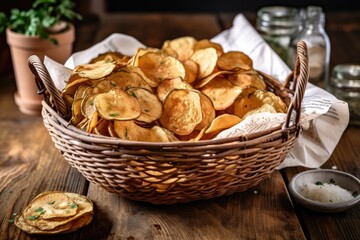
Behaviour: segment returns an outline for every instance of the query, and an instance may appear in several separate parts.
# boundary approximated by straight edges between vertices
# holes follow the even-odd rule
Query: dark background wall
[[[324,10],[352,10],[359,9],[360,1],[358,0],[286,0],[279,0],[275,1],[265,0],[192,0],[170,1],[152,0],[132,1],[106,0],[106,10],[109,12],[150,11],[160,11],[183,12],[225,12],[255,11],[264,6],[273,5],[279,5],[297,7],[304,7],[310,5],[315,5],[322,6]]]
[[[105,1],[105,11],[110,13],[119,12],[150,12],[154,11],[175,12],[230,12],[255,11],[264,6],[273,5],[279,5],[297,7],[304,7],[310,5],[315,5],[322,6],[326,10],[338,11],[343,10],[356,10],[360,9],[360,0],[278,0],[185,0],[175,1],[153,0],[139,0],[135,1],[131,0],[74,0],[76,4],[78,11],[84,13],[89,9],[89,5],[91,1]],[[1,2],[0,11],[8,12],[12,8],[21,8],[25,9],[31,6],[33,0],[7,0]]]

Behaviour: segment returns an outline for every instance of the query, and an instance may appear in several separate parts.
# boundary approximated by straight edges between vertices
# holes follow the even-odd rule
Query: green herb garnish
[[[48,202],[49,205],[51,205],[55,203],[55,201],[51,201],[53,202]]]
[[[335,180],[332,178],[331,177],[330,182],[331,184],[335,184]]]
[[[318,181],[314,184],[318,185],[322,185],[324,184],[320,181]]]
[[[45,210],[41,207],[38,208],[33,211],[36,212],[41,212]]]
[[[110,116],[113,117],[119,116],[119,113],[111,113]]]
[[[136,98],[137,98],[137,97],[134,91],[131,91],[131,95]]]
[[[71,208],[77,208],[79,206],[75,203],[72,203],[68,206]]]
[[[32,215],[34,216],[30,216],[29,215],[28,220],[33,221],[39,218],[40,215]]]

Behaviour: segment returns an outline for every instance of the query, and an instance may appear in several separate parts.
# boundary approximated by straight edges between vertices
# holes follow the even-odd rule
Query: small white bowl
[[[314,211],[326,213],[334,213],[344,211],[356,205],[360,200],[360,180],[354,176],[350,174],[341,171],[329,169],[317,169],[315,170],[310,170],[299,173],[293,177],[289,183],[289,190],[294,199],[301,205]],[[357,193],[353,199],[347,201],[335,203],[330,203],[313,200],[306,198],[302,195],[302,190],[307,183],[317,183],[315,182],[329,183],[333,182],[337,185],[353,193]]]

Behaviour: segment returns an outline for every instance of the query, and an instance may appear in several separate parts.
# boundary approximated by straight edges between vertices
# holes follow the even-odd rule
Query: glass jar
[[[291,39],[298,34],[302,27],[302,20],[301,13],[298,9],[289,7],[277,6],[268,6],[260,9],[257,13],[257,18],[256,25],[257,31],[261,34],[264,39],[273,49],[284,61],[285,63],[289,64],[289,48]]]
[[[304,26],[301,32],[291,41],[290,48],[291,48],[290,55],[290,59],[295,60],[296,48],[297,43],[302,39],[307,44],[309,56],[309,66],[310,70],[309,75],[309,81],[313,83],[322,87],[326,87],[328,83],[329,73],[330,49],[330,41],[328,36],[324,29],[325,21],[325,16],[323,11],[321,7],[317,6],[308,6],[306,10],[305,21]],[[294,66],[294,62],[290,65]]]
[[[339,64],[334,67],[332,72],[332,76],[331,76],[329,85],[327,90],[333,94],[339,99],[344,101],[348,103],[349,110],[350,114],[350,124],[356,126],[360,126],[360,64]]]

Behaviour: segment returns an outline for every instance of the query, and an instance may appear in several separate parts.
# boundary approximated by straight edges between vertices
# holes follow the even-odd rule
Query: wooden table
[[[335,214],[322,214],[305,209],[293,202],[287,189],[287,184],[293,175],[306,169],[295,167],[273,172],[271,176],[257,186],[244,192],[213,199],[165,206],[131,201],[109,193],[88,182],[76,169],[70,167],[54,146],[40,116],[29,116],[21,114],[14,102],[15,83],[14,75],[1,76],[0,102],[0,239],[160,239],[288,239],[360,239],[360,204],[348,211]],[[191,35],[198,39],[211,38],[230,26],[236,13],[206,14],[165,14],[151,13],[138,15],[133,13],[113,15],[102,18],[100,22],[86,19],[77,26],[77,40],[75,44],[75,51],[84,49],[103,39],[114,31],[131,35],[148,46],[161,47],[162,41],[186,35]],[[90,225],[71,234],[52,236],[31,236],[22,231],[9,221],[14,218],[13,213],[19,213],[37,194],[48,190],[57,190],[75,192],[89,196],[95,202],[95,217]],[[331,68],[338,63],[351,62],[360,63],[359,53],[360,25],[360,11],[348,12],[328,13],[326,27],[332,43]],[[360,177],[360,128],[349,126],[344,133],[331,157],[322,167],[327,168],[337,167],[337,169]],[[245,13],[251,23],[255,23],[255,13]],[[0,57],[4,61],[8,61],[6,57]]]

